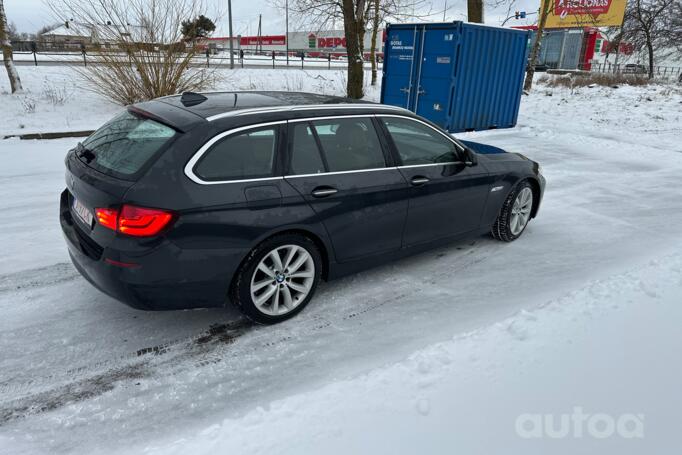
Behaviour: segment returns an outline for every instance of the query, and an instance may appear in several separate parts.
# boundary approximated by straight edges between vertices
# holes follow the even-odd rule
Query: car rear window
[[[131,112],[125,111],[104,125],[84,141],[77,151],[79,158],[87,164],[99,171],[115,177],[127,179],[133,178],[152,158],[158,152],[176,136],[176,131],[172,128],[156,121]]]

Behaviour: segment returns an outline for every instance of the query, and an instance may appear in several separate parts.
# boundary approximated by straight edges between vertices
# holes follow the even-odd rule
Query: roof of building
[[[50,31],[43,33],[43,36],[67,36],[77,38],[82,38],[91,39],[95,41],[115,41],[119,39],[123,36],[128,36],[133,42],[148,42],[149,40],[145,27],[133,25],[97,24],[89,24],[70,21],[68,25],[64,24]]]

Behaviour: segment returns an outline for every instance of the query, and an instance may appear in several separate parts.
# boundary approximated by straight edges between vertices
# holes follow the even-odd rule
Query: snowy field
[[[296,318],[274,327],[253,327],[231,309],[149,313],[128,308],[94,290],[70,265],[57,218],[58,196],[64,186],[63,157],[78,139],[43,141],[0,140],[0,214],[0,448],[0,454],[67,453],[211,454],[215,453],[524,454],[593,454],[678,453],[682,445],[679,429],[682,335],[679,328],[682,317],[682,91],[679,86],[654,85],[647,87],[552,89],[541,86],[523,100],[517,128],[465,134],[460,136],[523,153],[541,163],[549,185],[539,214],[519,240],[507,245],[485,237],[445,247],[321,286],[312,304]],[[81,89],[71,69],[58,67],[25,69],[20,72],[28,93],[16,97],[1,93],[0,135],[95,128],[120,109]],[[301,90],[341,94],[345,83],[343,72],[240,70],[225,78],[220,88]],[[54,87],[71,91],[62,103],[52,102]],[[26,112],[24,98],[34,99],[34,112]],[[367,98],[376,99],[379,91],[370,89]],[[9,89],[0,77],[0,93]]]
[[[0,111],[0,138],[7,135],[56,131],[75,131],[95,129],[116,114],[123,107],[112,104],[93,93],[83,89],[79,81],[79,72],[82,68],[53,66],[19,68],[20,76],[25,87],[25,93],[15,96],[6,96],[10,90],[6,78],[0,78],[0,100],[2,104]],[[268,90],[309,91],[322,94],[339,95],[345,94],[346,79],[346,70],[303,70],[239,69],[238,71],[220,70],[216,72],[218,83],[213,90]],[[370,71],[367,71],[366,92],[370,99],[379,99],[379,86],[373,87],[369,84]]]

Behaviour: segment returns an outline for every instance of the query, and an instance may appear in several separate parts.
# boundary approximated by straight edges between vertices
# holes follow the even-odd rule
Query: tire
[[[505,201],[495,222],[492,227],[491,232],[492,236],[500,241],[510,242],[515,240],[521,236],[525,230],[531,218],[535,195],[530,183],[526,180],[519,182],[510,193]],[[530,199],[527,199],[529,194]],[[522,222],[522,225],[517,224]]]
[[[253,249],[237,271],[230,292],[230,299],[248,319],[261,324],[273,324],[287,320],[302,311],[312,298],[320,280],[322,267],[322,257],[318,248],[312,240],[300,234],[281,234],[266,240]],[[297,269],[288,270],[292,265]],[[278,266],[276,258],[280,261]]]

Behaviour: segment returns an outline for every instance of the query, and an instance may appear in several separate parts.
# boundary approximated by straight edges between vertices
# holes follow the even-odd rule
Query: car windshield
[[[176,136],[176,130],[153,120],[131,112],[125,111],[100,128],[78,147],[77,152],[79,158],[88,165],[99,171],[112,176],[125,179],[132,179],[155,154],[159,151]]]

